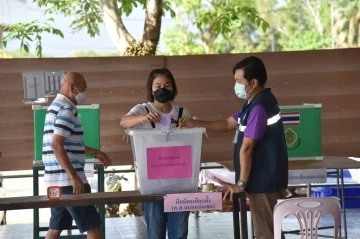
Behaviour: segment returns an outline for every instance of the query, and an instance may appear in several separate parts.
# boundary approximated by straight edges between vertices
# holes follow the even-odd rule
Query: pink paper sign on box
[[[208,193],[191,193],[171,194],[167,194],[164,198],[164,212],[172,212],[189,211],[212,210],[222,210],[222,192],[210,192]]]
[[[192,157],[191,146],[171,146],[167,147],[146,148],[147,158],[147,165],[148,179],[156,179],[179,178],[192,178]]]

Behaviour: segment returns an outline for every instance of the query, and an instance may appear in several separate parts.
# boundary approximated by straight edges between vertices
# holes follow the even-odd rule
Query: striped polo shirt
[[[83,130],[77,111],[77,107],[66,97],[64,95],[58,94],[52,103],[48,108],[45,119],[42,153],[42,160],[45,167],[44,182],[45,186],[71,186],[72,184],[69,176],[56,159],[55,155],[51,147],[53,135],[59,135],[65,137],[64,146],[70,161],[75,170],[84,183],[88,183],[84,172],[85,156],[85,151],[83,134]]]

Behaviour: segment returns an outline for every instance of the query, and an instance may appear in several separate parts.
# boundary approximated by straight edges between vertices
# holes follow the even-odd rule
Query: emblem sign
[[[298,139],[296,132],[290,128],[288,128],[285,132],[286,143],[288,147],[292,147],[294,144]]]

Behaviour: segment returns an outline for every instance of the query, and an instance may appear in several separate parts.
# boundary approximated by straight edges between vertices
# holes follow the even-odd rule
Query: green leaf
[[[175,18],[176,14],[175,11],[174,11],[171,9],[169,9],[171,18]]]
[[[255,23],[257,27],[261,27],[260,26],[262,22],[260,18],[256,18]]]
[[[266,32],[268,30],[269,26],[269,24],[267,22],[263,21],[261,25],[263,33],[264,32]]]
[[[84,9],[86,12],[89,11],[90,7],[91,7],[89,3],[87,1],[84,5]]]
[[[23,47],[26,52],[29,53],[29,46],[26,44],[24,44]]]
[[[37,45],[36,49],[36,53],[41,55],[42,53],[42,46],[41,45]]]
[[[55,29],[52,29],[52,34],[60,36],[62,38],[64,38],[64,36],[61,30],[57,29],[53,28]]]

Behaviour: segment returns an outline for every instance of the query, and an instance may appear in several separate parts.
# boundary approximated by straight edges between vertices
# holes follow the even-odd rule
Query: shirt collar
[[[56,97],[58,99],[65,101],[75,107],[77,106],[69,99],[69,98],[62,94],[58,93]]]

